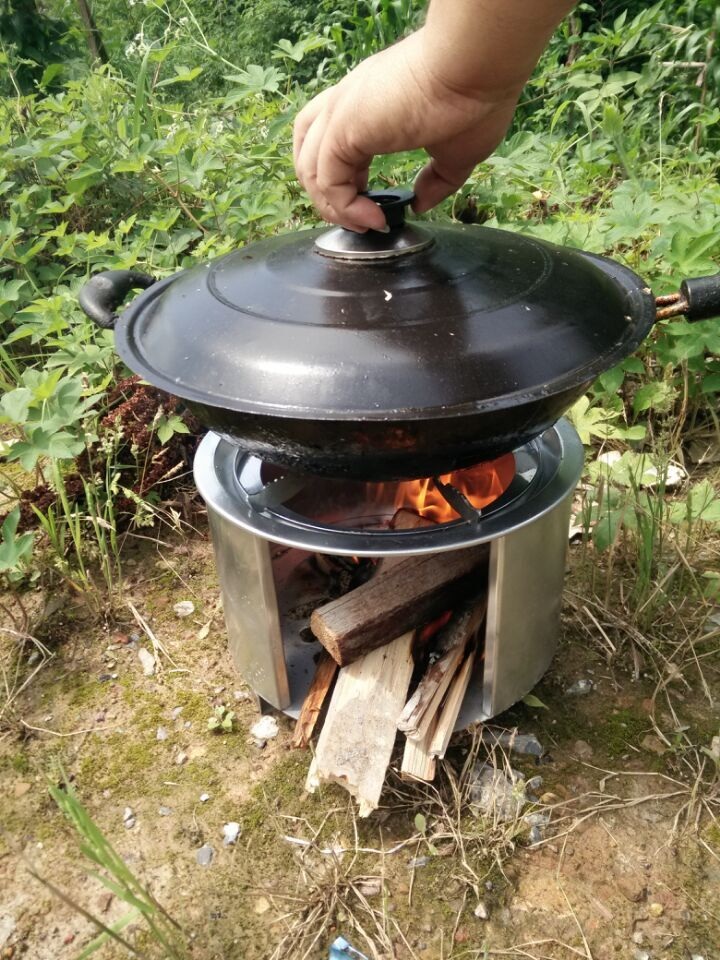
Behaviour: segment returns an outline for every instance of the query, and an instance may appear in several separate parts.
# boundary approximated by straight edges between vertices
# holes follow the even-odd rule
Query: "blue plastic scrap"
[[[354,958],[354,960],[368,960],[368,958],[350,945],[344,938],[340,936],[330,945],[329,960],[348,960],[348,958]]]

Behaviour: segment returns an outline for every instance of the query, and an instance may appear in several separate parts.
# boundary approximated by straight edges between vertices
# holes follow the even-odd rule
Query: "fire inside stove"
[[[396,510],[405,508],[413,510],[421,516],[440,524],[453,521],[462,514],[453,504],[451,498],[457,493],[476,510],[481,510],[497,500],[509,487],[515,475],[516,468],[514,454],[508,453],[502,457],[435,478],[427,478],[398,483],[395,493],[394,505]],[[385,499],[380,491],[379,498]]]

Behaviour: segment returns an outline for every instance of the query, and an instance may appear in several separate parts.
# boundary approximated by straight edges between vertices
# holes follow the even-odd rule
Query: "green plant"
[[[220,733],[232,731],[235,718],[235,713],[223,704],[215,708],[213,714],[208,720],[207,728],[211,731]]]
[[[8,514],[4,521],[0,530],[0,574],[4,574],[11,583],[23,579],[26,575],[31,557],[33,552],[34,534],[30,532],[18,534],[18,526],[20,518],[20,508],[16,506]]]
[[[121,933],[132,923],[144,921],[153,941],[162,951],[162,956],[176,960],[183,960],[187,955],[184,935],[181,928],[133,873],[85,809],[68,779],[63,776],[61,785],[50,783],[49,793],[59,809],[71,824],[79,839],[81,852],[96,868],[91,873],[129,909],[117,923],[108,925],[73,900],[51,881],[30,868],[30,873],[56,896],[96,927],[100,934],[78,954],[77,960],[83,960],[95,953],[108,941],[114,941],[133,956],[145,960],[147,953],[138,949]]]

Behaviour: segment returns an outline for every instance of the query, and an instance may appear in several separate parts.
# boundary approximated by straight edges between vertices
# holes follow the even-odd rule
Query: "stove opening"
[[[421,516],[440,524],[453,521],[466,514],[468,507],[477,511],[484,509],[500,497],[509,487],[515,475],[516,467],[514,453],[509,453],[490,461],[485,461],[470,467],[435,478],[427,478],[397,483],[394,498],[395,510],[406,508],[414,510]],[[382,491],[377,495],[384,500]]]

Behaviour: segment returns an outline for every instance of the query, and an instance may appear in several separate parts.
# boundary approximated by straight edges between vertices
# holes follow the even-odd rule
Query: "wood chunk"
[[[390,525],[393,530],[400,531],[432,526],[437,526],[436,522],[430,518],[424,516],[412,509],[404,507],[397,510],[391,521]]]
[[[335,662],[326,651],[322,650],[318,660],[315,673],[310,687],[300,711],[290,745],[295,748],[307,748],[326,697],[331,687],[338,668]]]
[[[339,665],[344,666],[387,642],[388,628],[402,632],[414,629],[460,601],[477,583],[479,577],[478,568],[487,563],[488,549],[482,545],[456,551],[410,557],[354,590],[314,611],[310,621],[312,632]]]
[[[428,669],[402,711],[398,720],[398,726],[410,739],[419,739],[424,736],[434,715],[439,708],[441,701],[462,661],[467,643],[481,624],[486,612],[487,598],[486,593],[482,598],[466,603],[456,611],[451,619],[438,635],[437,647],[441,655]]]
[[[395,531],[403,531],[438,525],[434,521],[408,508],[400,508],[394,515],[390,523],[391,529]],[[380,559],[377,568],[376,577],[403,562],[408,557],[401,555],[388,555]]]
[[[443,758],[449,744],[467,689],[476,659],[475,651],[471,650],[460,669],[455,675],[440,713],[430,743],[428,753],[431,758]]]
[[[429,752],[435,729],[432,724],[423,739],[418,741],[406,739],[401,768],[401,779],[406,780],[417,780],[425,782],[432,782],[436,772],[436,760]]]
[[[396,719],[406,697],[413,670],[412,643],[414,633],[410,631],[368,654],[363,658],[340,671],[306,783],[306,790],[313,792],[321,782],[337,782],[351,793],[359,802],[359,815],[364,818],[377,808],[396,735]]]

